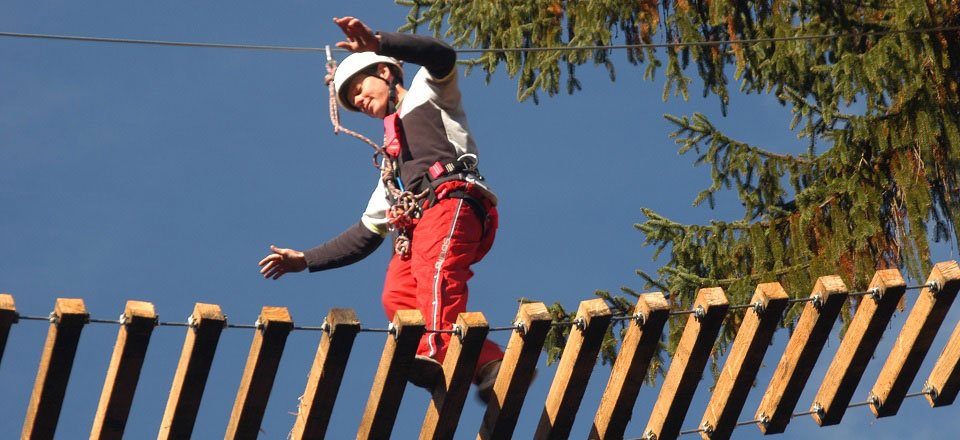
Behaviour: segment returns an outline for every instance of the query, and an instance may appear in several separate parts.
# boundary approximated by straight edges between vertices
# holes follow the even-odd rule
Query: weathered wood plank
[[[877,295],[869,294],[861,299],[856,311],[814,400],[812,418],[823,427],[840,423],[864,372],[873,355],[883,333],[904,294],[906,285],[899,271],[892,269],[876,271],[868,288],[876,289]]]
[[[632,414],[642,384],[645,380],[650,363],[658,348],[663,329],[669,317],[669,305],[661,292],[640,295],[634,313],[642,318],[631,323],[624,337],[623,342],[613,367],[593,423],[590,438],[622,438]]]
[[[355,338],[360,329],[360,323],[353,309],[330,309],[324,321],[325,329],[321,337],[314,361],[307,380],[307,385],[300,403],[296,421],[291,434],[291,439],[295,440],[317,438],[324,438]]]
[[[10,294],[4,293],[0,293],[0,363],[2,363],[3,354],[5,350],[6,343],[12,324],[17,323],[18,321],[18,314],[16,310],[14,299]]]
[[[529,386],[535,374],[537,362],[551,324],[552,318],[544,303],[521,304],[515,323],[522,323],[522,330],[513,332],[507,346],[497,379],[477,438],[481,440],[503,439],[512,437]]]
[[[727,299],[721,288],[700,288],[692,309],[699,311],[688,316],[681,339],[674,354],[668,371],[647,425],[644,430],[645,436],[654,436],[658,439],[675,438],[679,435],[680,429],[724,319],[729,306]]]
[[[575,320],[580,323],[572,328],[546,399],[544,410],[534,437],[538,439],[564,439],[569,437],[576,413],[583,396],[591,373],[596,363],[601,344],[613,314],[603,299],[594,299],[581,302]]]
[[[432,398],[423,423],[420,435],[420,440],[452,439],[456,431],[465,399],[467,395],[476,369],[479,356],[489,330],[489,325],[482,313],[476,312],[459,313],[456,324],[460,333],[452,338],[443,362],[444,380],[435,387],[432,393]]]
[[[932,370],[925,387],[929,393],[925,396],[932,407],[946,406],[952,404],[960,391],[960,323],[959,321]]]
[[[287,338],[293,327],[293,321],[286,307],[274,307],[264,306],[257,320],[258,324],[253,339],[225,435],[225,439],[253,439],[257,438]]]
[[[381,439],[390,437],[397,413],[406,385],[408,371],[412,364],[420,340],[425,330],[423,315],[417,310],[397,311],[392,324],[395,332],[388,336],[368,400],[356,439]]]
[[[871,410],[876,417],[888,417],[896,414],[928,351],[960,287],[960,268],[955,261],[936,263],[926,283],[936,282],[939,287],[936,291],[929,288],[922,289],[871,391]]]
[[[57,298],[53,313],[30,401],[26,415],[21,438],[38,439],[52,439],[56,429],[78,344],[80,335],[84,325],[90,320],[82,299]]]
[[[139,301],[127,301],[122,320],[102,391],[90,436],[91,439],[122,439],[152,332],[157,323],[157,316],[153,303]]]
[[[190,318],[191,326],[187,331],[181,354],[158,435],[159,440],[189,438],[193,430],[204,390],[221,332],[226,323],[226,319],[218,305],[197,303]]]
[[[794,409],[839,314],[841,308],[847,297],[847,289],[839,276],[825,276],[817,279],[810,297],[820,299],[807,302],[788,343],[759,406],[755,418],[759,420],[758,426],[764,434],[782,433],[790,421]]]
[[[750,302],[756,306],[747,310],[723,367],[700,425],[702,427],[709,427],[709,432],[701,432],[701,438],[712,440],[726,439],[731,437],[750,390],[788,302],[789,297],[780,284],[773,282],[758,285]]]

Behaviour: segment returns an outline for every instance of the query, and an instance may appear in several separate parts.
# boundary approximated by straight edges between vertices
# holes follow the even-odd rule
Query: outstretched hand
[[[337,47],[354,52],[378,51],[380,47],[380,42],[379,37],[375,34],[371,28],[356,18],[347,16],[349,17],[334,18],[334,22],[338,25],[346,36],[346,40],[336,43]]]
[[[260,273],[267,279],[272,278],[275,280],[289,272],[298,272],[303,271],[306,267],[306,261],[303,253],[299,251],[291,249],[281,248],[271,245],[270,248],[273,253],[267,256],[258,263],[261,268]]]

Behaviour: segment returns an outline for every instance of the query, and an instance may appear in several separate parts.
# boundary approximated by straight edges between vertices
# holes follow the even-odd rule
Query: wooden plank
[[[161,424],[158,439],[173,439],[190,438],[193,429],[210,369],[221,332],[226,323],[226,319],[218,305],[197,303],[190,318],[191,327],[187,329],[185,340]]]
[[[73,364],[81,332],[89,317],[82,299],[57,298],[56,304],[38,369],[37,375],[20,438],[39,439],[53,439]]]
[[[871,410],[877,418],[895,415],[898,411],[942,323],[960,288],[960,268],[955,261],[936,263],[926,283],[936,282],[939,287],[936,291],[929,288],[922,289],[871,391]]]
[[[935,365],[926,383],[925,388],[930,393],[925,396],[932,407],[938,407],[952,404],[960,391],[960,323],[959,321]]]
[[[152,303],[139,301],[127,301],[122,318],[124,323],[120,327],[102,391],[90,436],[91,439],[118,439],[122,438],[130,410],[152,332],[157,323],[157,315]]]
[[[720,287],[700,289],[692,308],[703,312],[691,314],[688,318],[680,341],[672,358],[670,366],[644,432],[646,438],[668,439],[677,437],[703,371],[729,307],[728,301]]]
[[[535,439],[564,439],[568,437],[593,368],[597,361],[600,347],[612,317],[612,312],[602,298],[580,302],[575,321],[582,323],[574,326],[571,330],[545,402],[545,407],[535,434]]]
[[[16,310],[14,299],[10,294],[4,293],[0,293],[0,362],[2,362],[3,354],[10,329],[13,324],[18,322],[18,314]]]
[[[642,316],[641,321],[633,320],[623,338],[622,345],[614,364],[592,426],[590,438],[622,438],[632,414],[642,384],[647,376],[649,365],[659,346],[661,334],[669,316],[669,305],[661,292],[642,294],[638,299],[634,314]]]
[[[765,393],[758,408],[755,419],[760,420],[757,425],[764,434],[782,433],[790,421],[794,409],[839,314],[841,308],[847,297],[847,289],[840,277],[831,275],[818,278],[809,298],[821,299],[807,302]]]
[[[483,440],[511,438],[530,384],[536,372],[536,364],[552,322],[552,318],[544,303],[538,302],[521,305],[515,322],[522,323],[522,330],[514,331],[508,343],[496,382],[477,438]]]
[[[286,307],[276,307],[264,306],[257,320],[257,327],[253,339],[225,435],[226,439],[257,439],[260,428],[287,338],[293,327],[293,321]]]
[[[356,336],[360,329],[360,323],[353,309],[341,309],[335,308],[330,310],[324,321],[324,329],[307,381],[306,388],[300,403],[295,424],[291,433],[291,439],[298,440],[305,438],[324,438],[327,429],[349,356]]]
[[[843,417],[864,372],[873,355],[883,333],[904,294],[906,285],[899,271],[894,269],[876,271],[868,288],[877,290],[878,296],[869,294],[861,298],[855,314],[845,334],[815,398],[812,410],[816,411],[811,415],[820,426],[838,425]]]
[[[393,427],[406,384],[408,371],[412,364],[420,340],[425,330],[425,324],[421,312],[417,310],[397,311],[392,323],[394,333],[388,336],[357,435],[357,439],[376,439],[389,438]]]
[[[489,324],[481,312],[468,312],[458,314],[456,325],[460,333],[452,337],[443,362],[444,381],[434,388],[431,401],[421,429],[420,439],[453,439],[466,398],[476,369],[479,356],[489,330]]]
[[[780,284],[773,282],[758,285],[749,303],[760,306],[747,310],[717,381],[700,426],[707,428],[701,435],[704,439],[717,440],[731,437],[762,362],[787,305],[789,297]]]

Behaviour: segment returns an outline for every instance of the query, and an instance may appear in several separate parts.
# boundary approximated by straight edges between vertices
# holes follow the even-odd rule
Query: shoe
[[[477,378],[477,396],[479,400],[485,404],[487,404],[493,393],[493,389],[502,363],[502,359],[491,361],[480,368]]]
[[[493,394],[493,389],[502,363],[502,359],[489,362],[482,367],[478,375],[477,384],[477,397],[484,405],[488,404]],[[538,369],[534,368],[530,381],[531,385],[538,375]]]
[[[408,381],[415,386],[429,390],[433,390],[438,381],[443,377],[442,366],[437,360],[423,355],[416,355],[412,363],[408,372]]]

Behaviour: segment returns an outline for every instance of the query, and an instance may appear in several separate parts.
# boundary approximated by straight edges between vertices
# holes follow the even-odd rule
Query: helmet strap
[[[388,100],[385,116],[395,113],[397,110],[398,96],[397,91],[397,87],[399,83],[398,79],[394,77],[389,81],[378,76],[382,80],[387,84],[389,89]]]

